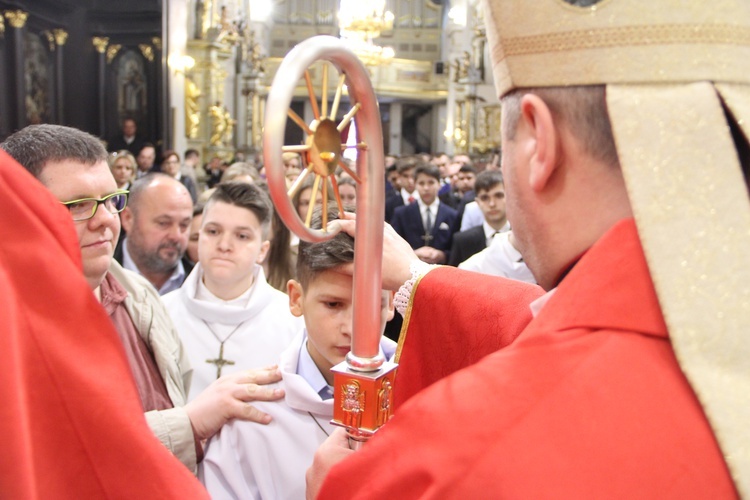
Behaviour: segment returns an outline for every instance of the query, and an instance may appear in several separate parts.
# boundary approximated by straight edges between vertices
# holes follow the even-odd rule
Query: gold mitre
[[[483,0],[496,87],[500,96],[517,88],[605,84],[608,112],[636,223],[675,353],[711,424],[741,496],[750,497],[750,302],[750,202],[737,148],[746,151],[750,129],[750,3],[746,0],[719,0],[712,2],[673,0]]]
[[[750,59],[750,3],[740,0],[709,2],[688,2],[684,0],[585,0],[578,3],[593,4],[589,7],[574,6],[575,0],[509,1],[489,1],[485,13],[495,84],[501,96],[512,88],[599,84],[604,83],[639,83],[701,81],[750,82],[747,64]]]

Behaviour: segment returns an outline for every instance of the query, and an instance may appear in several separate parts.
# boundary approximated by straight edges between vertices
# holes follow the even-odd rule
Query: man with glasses
[[[70,211],[80,247],[84,275],[90,287],[114,323],[135,380],[147,422],[160,441],[191,470],[195,471],[197,462],[202,456],[201,441],[209,438],[231,419],[240,418],[267,423],[271,419],[245,403],[254,400],[278,399],[284,393],[259,388],[255,385],[278,380],[277,370],[273,368],[229,375],[218,380],[192,401],[185,404],[192,371],[176,331],[155,290],[145,279],[124,269],[112,258],[120,227],[119,212],[126,208],[127,192],[118,189],[107,163],[107,153],[97,138],[75,129],[56,125],[34,125],[12,135],[0,146],[37,178]]]

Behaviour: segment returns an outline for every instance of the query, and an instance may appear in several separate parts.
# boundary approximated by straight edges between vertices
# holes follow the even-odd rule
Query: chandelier
[[[341,38],[348,41],[353,51],[366,66],[374,66],[388,63],[394,57],[395,53],[392,47],[383,47],[374,43],[373,39],[379,37],[382,32],[393,30],[394,18],[393,13],[385,9],[385,0],[341,0],[338,18]]]
[[[372,38],[378,38],[383,31],[389,31],[393,29],[394,16],[392,12],[385,10],[385,0],[341,0],[339,15],[339,23],[340,29],[344,32],[356,32],[363,33]]]

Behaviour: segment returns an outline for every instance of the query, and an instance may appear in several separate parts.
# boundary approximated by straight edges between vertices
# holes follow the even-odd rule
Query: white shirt
[[[427,205],[420,199],[418,200],[423,227],[428,231],[427,216],[427,211],[430,210],[431,220],[431,228],[435,226],[438,209],[440,202],[438,198],[436,198],[431,205]]]
[[[495,235],[501,233],[506,232],[510,230],[510,225],[508,221],[498,230],[496,230],[485,221],[482,223],[486,241],[486,247],[490,246]]]
[[[532,314],[533,319],[537,317],[543,308],[556,292],[556,288],[554,288],[549,291],[540,297],[531,302],[529,306]]]
[[[235,362],[222,367],[222,375],[270,365],[276,362],[283,351],[303,325],[302,319],[294,317],[289,310],[288,297],[283,293],[273,288],[267,283],[261,266],[255,264],[253,285],[238,298],[228,301],[221,300],[205,288],[202,283],[203,270],[198,263],[180,289],[162,298],[179,334],[193,369],[192,381],[187,401],[192,400],[217,378],[217,365],[207,361],[219,358],[222,339],[224,343],[223,359]]]
[[[460,231],[464,231],[473,227],[481,225],[484,221],[484,215],[476,201],[472,201],[465,205],[461,221]]]
[[[404,205],[408,205],[410,204],[409,200],[410,196],[413,200],[417,201],[420,200],[419,192],[415,189],[412,193],[408,193],[403,187],[400,192],[404,202]]]
[[[498,234],[494,237],[490,245],[479,253],[475,254],[458,266],[458,268],[490,275],[501,276],[530,283],[536,283],[534,276],[523,261],[520,253],[514,248],[510,242],[511,231]]]

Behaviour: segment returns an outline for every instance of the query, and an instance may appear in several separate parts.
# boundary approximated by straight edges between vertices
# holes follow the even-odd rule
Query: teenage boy
[[[385,221],[390,222],[396,209],[402,206],[411,204],[417,201],[420,195],[415,185],[415,168],[420,162],[416,156],[411,156],[402,158],[396,161],[396,177],[398,188],[397,194],[386,199],[385,214]]]
[[[502,176],[499,171],[484,171],[477,176],[475,184],[476,198],[476,203],[482,212],[484,221],[479,225],[454,234],[449,265],[457,266],[473,255],[490,246],[493,238],[496,234],[510,230],[510,226],[507,220],[505,208],[505,191]]]
[[[432,264],[444,264],[448,261],[452,239],[452,228],[458,214],[454,209],[439,201],[438,192],[440,185],[440,177],[439,170],[435,165],[423,163],[416,167],[416,189],[419,193],[419,200],[413,204],[397,208],[391,221],[394,230],[411,245],[417,255],[422,261]]]
[[[350,348],[352,329],[352,276],[341,270],[354,259],[354,239],[340,232],[331,240],[314,244],[300,242],[296,279],[288,282],[289,307],[295,316],[304,317],[305,327],[282,355],[279,364],[286,396],[284,400],[262,407],[274,417],[269,426],[241,425],[227,427],[210,442],[200,477],[213,498],[305,498],[305,470],[311,464],[315,451],[333,429],[329,422],[333,416],[332,367],[343,361]],[[383,291],[381,301],[381,331],[394,312],[392,293]],[[396,344],[383,336],[380,346],[387,359],[392,358]],[[320,215],[314,218],[313,227],[320,227]],[[334,211],[328,219],[337,218]]]
[[[222,375],[274,363],[299,330],[302,322],[290,314],[287,305],[287,296],[271,287],[266,281],[261,264],[269,248],[268,238],[272,207],[269,197],[255,185],[231,182],[217,185],[204,210],[199,244],[199,261],[181,288],[162,297],[185,347],[194,370],[191,389],[188,395],[189,401]]]

